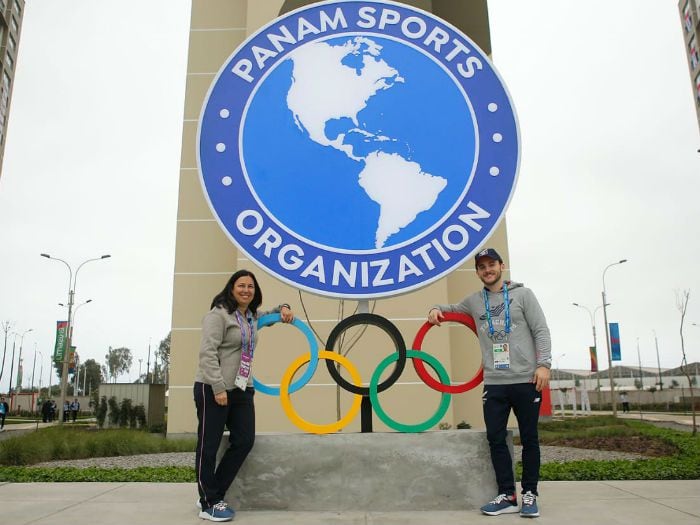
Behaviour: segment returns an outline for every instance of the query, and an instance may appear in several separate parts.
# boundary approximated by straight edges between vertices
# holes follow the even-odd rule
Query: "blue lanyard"
[[[505,325],[505,332],[506,334],[510,333],[510,328],[511,324],[509,306],[509,297],[507,285],[504,281],[503,286],[504,305]],[[486,316],[489,327],[489,334],[493,335],[495,332],[490,310],[490,304],[488,296],[488,291],[485,287],[482,291],[483,298],[486,311]]]
[[[254,338],[255,328],[251,317],[246,316],[245,320],[238,310],[236,310],[236,317],[241,330],[241,340],[242,352],[252,357],[254,352]]]

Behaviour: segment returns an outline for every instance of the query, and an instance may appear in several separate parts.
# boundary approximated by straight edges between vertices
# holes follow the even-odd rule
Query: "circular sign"
[[[206,97],[199,123],[197,151],[201,182],[215,217],[231,240],[252,260],[285,283],[326,296],[363,299],[391,296],[417,289],[449,273],[474,254],[493,232],[503,216],[516,184],[519,159],[519,138],[517,120],[507,90],[486,55],[464,33],[429,13],[395,2],[348,0],[314,4],[279,17],[246,40],[229,58],[218,73]]]

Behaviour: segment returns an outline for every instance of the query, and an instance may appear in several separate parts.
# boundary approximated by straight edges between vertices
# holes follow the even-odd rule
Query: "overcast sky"
[[[691,290],[685,335],[689,361],[700,361],[700,322],[700,244],[696,230],[700,221],[700,140],[676,0],[609,1],[537,0],[491,0],[489,4],[493,58],[515,102],[522,139],[522,159],[518,184],[507,215],[512,277],[532,288],[542,304],[552,332],[555,366],[586,369],[592,337],[589,313],[570,304],[575,301],[593,309],[600,305],[604,267],[626,257],[630,262],[609,269],[606,276],[610,321],[620,322],[624,365],[637,366],[637,338],[643,366],[656,367],[653,330],[657,332],[662,368],[679,366],[681,357],[676,291]],[[131,348],[136,358],[129,379],[137,378],[139,357],[146,363],[149,341],[154,349],[170,328],[179,164],[190,6],[187,0],[147,0],[128,12],[118,0],[31,0],[25,9],[0,191],[0,321],[12,321],[14,331],[34,330],[24,337],[25,386],[29,386],[35,346],[43,355],[43,385],[48,382],[48,362],[55,339],[55,322],[67,314],[58,304],[67,302],[68,270],[60,263],[40,257],[40,252],[64,259],[75,268],[84,260],[110,253],[112,258],[84,265],[78,275],[75,302],[93,301],[77,310],[74,342],[82,358],[102,361],[109,346]],[[597,313],[601,368],[607,368],[602,310]],[[13,336],[9,337],[1,391],[7,391]],[[39,383],[41,355],[37,354],[35,385]]]

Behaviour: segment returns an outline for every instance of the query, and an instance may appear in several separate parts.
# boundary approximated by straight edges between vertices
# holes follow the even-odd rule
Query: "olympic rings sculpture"
[[[353,315],[341,321],[330,333],[325,350],[320,351],[313,333],[305,323],[297,319],[290,323],[302,332],[308,341],[310,350],[291,363],[284,373],[279,388],[271,387],[253,378],[255,388],[265,394],[279,396],[286,415],[299,428],[311,433],[321,434],[337,432],[353,420],[360,410],[363,400],[368,398],[377,417],[389,427],[401,432],[422,432],[434,426],[447,412],[452,394],[462,393],[477,387],[483,380],[483,366],[479,369],[473,378],[462,384],[452,385],[448,373],[437,358],[421,350],[423,340],[432,326],[427,322],[423,324],[414,338],[412,349],[407,350],[403,337],[394,324],[386,318],[375,314],[363,313]],[[329,373],[340,387],[353,394],[353,400],[349,410],[340,420],[327,424],[311,423],[300,417],[292,405],[290,395],[302,388],[308,383],[316,371],[319,359],[324,359]],[[407,357],[411,359],[417,374],[426,385],[442,394],[440,403],[435,413],[424,422],[416,424],[403,424],[392,419],[381,406],[378,395],[395,384],[404,370]],[[387,333],[395,345],[396,352],[390,354],[379,363],[372,375],[369,386],[363,387],[359,372],[347,358],[332,350],[343,332],[357,325],[373,325]],[[444,313],[444,321],[460,323],[476,334],[475,322],[469,315],[454,313]],[[258,330],[282,320],[280,314],[268,314],[258,319]],[[333,362],[337,363],[346,368],[353,382],[342,377]],[[381,374],[394,362],[394,370],[383,382],[379,382]],[[308,363],[308,367],[302,376],[292,382],[297,371]],[[434,379],[425,368],[425,362],[435,371],[440,381]]]

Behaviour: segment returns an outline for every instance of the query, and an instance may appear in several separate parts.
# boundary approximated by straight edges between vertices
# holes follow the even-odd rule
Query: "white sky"
[[[532,288],[543,305],[552,333],[555,364],[562,368],[586,368],[592,339],[589,313],[570,305],[573,301],[594,308],[601,304],[602,274],[606,265],[627,257],[628,263],[611,268],[606,275],[610,321],[620,322],[624,365],[637,366],[637,337],[643,366],[657,366],[652,329],[658,334],[662,368],[678,366],[681,359],[678,314],[674,290],[691,290],[685,335],[689,361],[700,360],[700,325],[700,278],[696,269],[700,248],[696,232],[700,219],[700,141],[676,0],[609,1],[535,0],[491,0],[489,4],[494,62],[507,85],[518,112],[522,142],[522,159],[518,186],[507,216],[513,278]],[[75,269],[83,260],[109,253],[113,258],[88,264],[79,271],[75,304],[94,299],[77,312],[74,342],[82,358],[102,361],[109,346],[131,348],[136,358],[128,381],[137,377],[139,357],[145,366],[150,339],[154,349],[170,328],[176,209],[190,5],[187,0],[150,0],[128,10],[117,0],[31,0],[25,10],[0,190],[0,321],[10,320],[18,331],[34,328],[24,339],[25,386],[29,386],[35,346],[44,356],[43,385],[48,382],[48,361],[54,345],[55,322],[67,313],[56,303],[67,301],[68,271],[62,264],[38,256],[43,252],[67,260]],[[602,309],[597,316],[600,368],[606,368]],[[11,335],[0,391],[7,391],[12,343]],[[35,385],[39,383],[39,364],[37,360]]]

